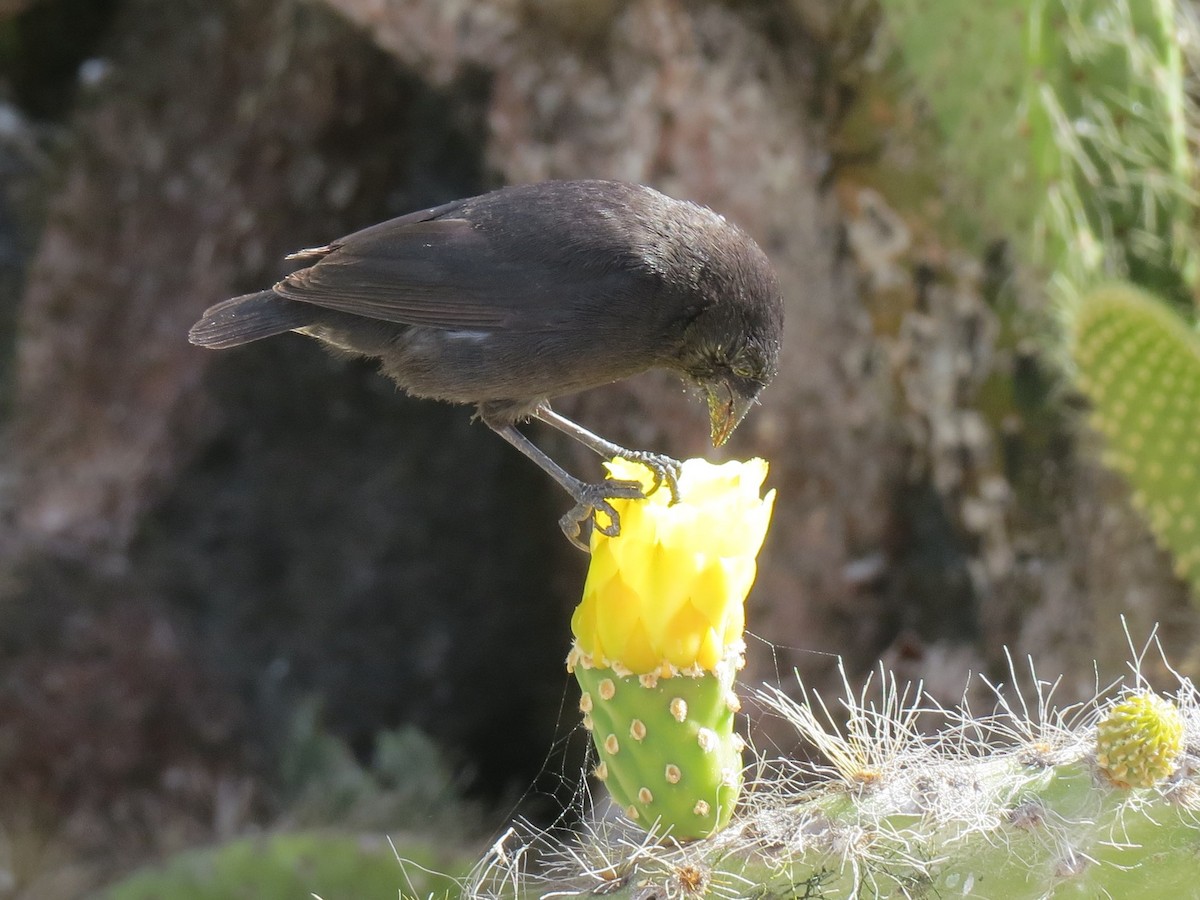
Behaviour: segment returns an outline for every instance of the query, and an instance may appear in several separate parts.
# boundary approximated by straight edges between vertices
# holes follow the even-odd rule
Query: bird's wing
[[[546,234],[541,242],[518,240],[509,235],[490,235],[465,218],[431,218],[445,208],[437,208],[372,227],[304,254],[321,257],[316,264],[285,277],[274,290],[286,298],[387,322],[454,329],[545,331],[562,327],[569,304],[564,302],[569,293],[576,310],[579,304],[601,306],[605,298],[628,289],[639,275],[619,259],[599,267],[586,261],[589,255]]]

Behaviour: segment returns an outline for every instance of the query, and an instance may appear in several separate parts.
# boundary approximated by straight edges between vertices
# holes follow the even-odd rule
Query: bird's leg
[[[588,521],[607,536],[614,537],[620,534],[620,516],[608,499],[642,499],[644,495],[640,484],[636,481],[610,480],[600,483],[586,483],[572,476],[541,450],[512,424],[495,424],[484,418],[485,423],[494,431],[545,471],[576,501],[576,505],[559,520],[560,527],[573,544],[586,552],[590,550],[584,528]],[[609,518],[609,525],[602,526],[595,518],[597,510]]]
[[[605,439],[584,428],[573,421],[553,411],[548,405],[543,403],[533,410],[532,416],[565,434],[602,456],[610,458],[616,457],[643,464],[654,473],[654,483],[648,493],[653,493],[665,482],[671,494],[671,503],[677,503],[679,499],[678,479],[681,473],[681,462],[669,456],[652,452],[630,450]]]

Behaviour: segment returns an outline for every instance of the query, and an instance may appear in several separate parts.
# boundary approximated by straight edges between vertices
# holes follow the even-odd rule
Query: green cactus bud
[[[1153,693],[1143,692],[1131,696],[1113,706],[1098,725],[1096,741],[1097,763],[1100,769],[1115,786],[1126,788],[1148,788],[1172,775],[1184,744],[1184,722],[1177,706]]]
[[[582,690],[581,709],[587,718],[601,760],[594,771],[629,818],[642,826],[681,840],[708,836],[728,824],[741,786],[741,738],[732,730],[737,704],[732,693],[732,667],[725,667],[720,674],[705,673],[697,677],[617,676],[611,669],[590,667],[577,663],[573,670]]]
[[[1068,344],[1078,383],[1093,405],[1090,422],[1106,439],[1105,462],[1125,476],[1133,488],[1132,502],[1144,514],[1159,542],[1173,553],[1176,573],[1200,591],[1200,474],[1195,461],[1200,458],[1200,340],[1178,315],[1152,297],[1128,286],[1112,285],[1090,292],[1069,310]]]

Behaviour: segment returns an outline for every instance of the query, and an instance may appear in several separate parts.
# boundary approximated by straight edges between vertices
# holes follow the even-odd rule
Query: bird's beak
[[[735,395],[727,383],[718,382],[705,385],[710,414],[711,438],[714,448],[724,444],[754,403],[753,398],[746,398]]]

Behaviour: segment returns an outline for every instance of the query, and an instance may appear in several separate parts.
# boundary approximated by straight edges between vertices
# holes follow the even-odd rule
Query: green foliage
[[[1108,460],[1133,483],[1135,504],[1147,515],[1159,540],[1174,552],[1178,573],[1200,588],[1200,548],[1194,532],[1200,508],[1187,448],[1197,448],[1197,400],[1188,386],[1196,351],[1190,329],[1161,304],[1127,289],[1094,287],[1116,280],[1129,281],[1181,311],[1192,311],[1200,261],[1195,238],[1197,193],[1187,126],[1194,116],[1185,83],[1184,43],[1195,30],[1170,0],[993,0],[967,3],[956,0],[881,0],[887,25],[913,83],[929,107],[940,132],[958,206],[980,212],[994,230],[1012,240],[1024,263],[1038,265],[1050,276],[1067,318],[1067,348],[1080,385],[1095,405],[1094,424],[1109,440]],[[1106,326],[1114,316],[1126,324]]]
[[[301,900],[314,894],[326,900],[393,900],[397,896],[426,900],[460,895],[458,880],[439,872],[466,873],[474,857],[469,838],[481,828],[481,811],[461,798],[459,780],[446,761],[444,751],[418,729],[404,728],[378,735],[370,765],[361,765],[344,742],[321,729],[319,703],[300,704],[283,750],[280,779],[285,809],[277,833],[236,840],[219,847],[187,852],[139,872],[103,894],[103,900]],[[384,835],[397,841],[394,850]]]
[[[729,820],[741,786],[741,738],[733,732],[736,703],[732,701],[732,667],[723,678],[709,672],[694,678],[684,675],[646,680],[635,676],[617,676],[610,669],[575,666],[575,674],[583,692],[582,706],[601,762],[596,771],[617,803],[644,828],[681,839],[706,836],[723,827]]]
[[[1127,478],[1133,489],[1133,503],[1145,515],[1160,543],[1173,553],[1176,572],[1200,592],[1200,344],[1200,340],[1178,315],[1154,298],[1131,287],[1117,285],[1100,288],[1082,297],[1069,311],[1069,346],[1078,384],[1092,403],[1091,423],[1106,438],[1105,462]]]
[[[315,894],[326,900],[393,900],[402,887],[405,896],[418,898],[458,896],[458,884],[448,876],[431,874],[429,870],[445,866],[446,862],[430,847],[418,844],[398,845],[396,852],[384,839],[322,833],[293,833],[237,840],[224,846],[181,855],[158,867],[146,869],[102,893],[103,900],[301,900]],[[400,864],[397,854],[414,864]]]
[[[462,779],[447,762],[447,753],[417,728],[405,727],[377,735],[370,763],[362,766],[345,743],[322,729],[319,703],[312,701],[299,705],[283,751],[280,774],[287,812],[284,819],[295,827],[324,827],[336,822],[337,826],[365,832],[390,833],[394,828],[432,830],[447,837],[470,836],[482,827],[482,811],[462,799]]]
[[[881,0],[887,23],[914,83],[931,110],[944,140],[947,168],[957,174],[958,206],[981,211],[988,225],[1014,240],[1027,262],[1039,263],[1067,289],[1079,289],[1101,278],[1127,278],[1172,300],[1185,301],[1195,276],[1193,167],[1186,141],[1187,105],[1179,26],[1172,0],[993,0],[985,3],[954,0]]]

